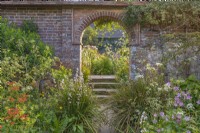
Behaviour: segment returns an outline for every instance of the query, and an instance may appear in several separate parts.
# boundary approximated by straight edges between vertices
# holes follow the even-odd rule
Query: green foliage
[[[171,74],[170,77],[176,78],[178,77],[187,78],[191,73],[192,64],[195,64],[193,63],[198,61],[197,60],[200,54],[200,42],[199,44],[200,38],[200,33],[198,32],[193,32],[191,33],[179,33],[165,34],[160,37],[160,38],[162,45],[163,52],[162,63],[165,65],[169,65],[173,66],[176,70],[177,71],[176,74]]]
[[[195,132],[195,133],[199,131],[200,117],[200,110],[199,112],[200,104],[200,100],[199,93],[200,95],[199,88],[200,88],[199,84],[200,82],[194,76],[190,76],[188,79],[184,80],[176,80],[172,81],[174,82],[173,84],[169,83],[166,84],[168,88],[168,90],[173,90],[169,96],[168,95],[168,100],[166,105],[165,106],[166,108],[159,112],[156,112],[152,115],[150,115],[151,121],[144,121],[144,125],[143,126],[144,132],[154,132],[158,131],[169,132]]]
[[[26,132],[35,131],[35,129],[33,127],[33,125],[36,119],[33,113],[31,113],[31,106],[27,106],[30,104],[30,100],[27,89],[28,88],[32,89],[29,85],[27,88],[23,87],[18,83],[14,82],[7,82],[7,86],[4,88],[0,88],[0,94],[1,92],[0,101],[1,101],[0,106],[0,112],[1,110],[0,119],[0,125],[3,127],[1,131],[1,128],[0,131],[5,132]]]
[[[87,81],[88,80],[88,76],[91,74],[93,59],[94,61],[96,57],[97,59],[99,55],[97,49],[96,51],[96,47],[91,47],[91,48],[88,46],[87,46],[83,48],[82,55],[82,61],[83,59],[82,66],[82,71],[84,79],[84,81]]]
[[[184,1],[186,2],[178,1],[174,1],[164,2],[166,1],[158,2],[154,1],[149,3],[142,6],[132,6],[128,7],[124,21],[127,26],[135,25],[136,23],[140,23],[144,25],[157,25],[161,27],[159,28],[165,28],[169,26],[183,28],[185,27],[194,29],[199,30],[199,19],[200,5],[199,1]]]
[[[37,24],[34,23],[32,19],[30,20],[23,20],[22,24],[20,28],[26,33],[33,32],[34,33],[38,33],[38,28]]]
[[[142,126],[142,122],[144,118],[148,117],[148,115],[163,108],[162,104],[166,102],[167,91],[163,90],[162,90],[158,92],[157,88],[162,87],[164,86],[159,84],[162,84],[158,82],[156,78],[151,79],[151,75],[159,77],[160,74],[152,67],[148,66],[147,65],[146,74],[144,78],[142,75],[138,75],[136,80],[134,81],[123,82],[117,89],[119,90],[109,99],[109,109],[113,110],[113,117],[111,123],[115,128],[116,132],[122,132],[129,133],[140,132]],[[150,79],[152,81],[147,81]]]
[[[105,53],[101,54],[98,51],[96,47],[92,46],[88,46],[83,48],[82,57],[83,62],[82,66],[82,70],[84,77],[84,78],[87,82],[87,78],[89,74],[100,75],[106,75],[113,74],[117,75],[117,76],[119,80],[124,79],[124,80],[128,79],[129,67],[129,48],[128,48],[125,46],[123,46],[119,48],[115,51],[112,51],[111,48],[107,47],[107,49]]]
[[[56,107],[55,107],[57,111],[56,112],[57,117],[62,121],[67,118],[71,118],[65,126],[64,132],[71,133],[77,132],[82,133],[86,132],[90,133],[97,132],[97,129],[101,120],[99,109],[97,105],[96,100],[92,95],[91,89],[87,85],[83,83],[83,81],[82,77],[75,77],[74,81],[68,78],[70,77],[66,77],[65,73],[63,73],[63,69],[60,70],[62,71],[58,70],[53,72],[54,74],[53,73],[54,76],[58,74],[59,76],[62,72],[63,77],[58,79],[63,82],[60,83],[58,82],[60,86],[61,90],[60,89],[57,95],[57,102]]]
[[[101,122],[99,109],[91,92],[91,89],[78,78],[72,80],[72,75],[70,70],[68,70],[62,66],[58,69],[53,69],[51,68],[53,61],[52,56],[52,52],[49,46],[45,45],[37,34],[30,31],[25,32],[18,28],[10,25],[4,20],[0,18],[0,44],[1,48],[0,59],[0,94],[1,92],[0,101],[0,132],[22,132],[26,133],[35,132],[47,132],[60,133],[64,132],[71,133],[90,133],[97,132],[98,123]],[[43,79],[45,83],[45,88],[40,88],[43,92],[39,91],[38,86],[40,79]],[[56,82],[54,83],[45,82],[49,80]],[[30,28],[27,23],[26,28]],[[50,78],[52,79],[45,79]]]
[[[94,73],[98,75],[107,75],[112,74],[110,75],[114,74],[114,68],[113,70],[114,66],[112,61],[109,57],[103,56],[101,58],[94,60],[92,65],[93,65],[92,73]]]
[[[105,37],[109,38],[111,38],[114,33],[119,30],[124,31],[125,31],[123,27],[117,22],[113,21],[109,19],[100,19],[96,21],[93,24],[93,25],[88,26],[84,31],[83,38],[82,36],[82,41],[83,45],[87,45],[94,46],[98,47],[99,51],[101,49],[102,45],[105,45],[105,40],[106,42],[105,38],[104,38],[106,34],[108,34],[110,35]],[[118,44],[114,44],[112,45],[116,45]],[[99,37],[101,38],[98,38]]]
[[[117,132],[131,133],[140,131],[141,124],[140,123],[142,115],[147,114],[145,115],[150,114],[154,111],[159,109],[160,107],[158,99],[154,97],[157,91],[158,90],[152,90],[148,89],[146,83],[140,79],[141,80],[134,81],[130,81],[126,84],[122,84],[118,89],[119,89],[117,93],[112,96],[114,97],[110,99],[110,107],[114,112],[114,116],[112,120],[112,124],[115,128]]]
[[[136,80],[127,82],[119,86],[119,90],[113,96],[110,100],[109,109],[113,110],[113,117],[111,123],[115,128],[116,132],[134,133],[135,132],[147,132],[145,133],[154,132],[195,132],[195,133],[199,131],[200,116],[199,111],[200,106],[199,87],[200,87],[199,82],[194,76],[190,76],[187,80],[177,80],[173,81],[173,84],[169,82],[166,84],[164,84],[163,77],[164,75],[160,74],[160,69],[162,69],[162,64],[157,64],[155,68],[147,64],[145,76],[141,75],[138,75]]]
[[[0,36],[1,34],[0,41],[1,50],[0,57],[1,63],[2,74],[4,79],[0,79],[4,82],[7,80],[8,81],[19,81],[23,83],[29,83],[33,80],[39,78],[40,78],[45,75],[46,71],[51,67],[52,60],[52,56],[53,54],[51,48],[42,42],[39,36],[35,33],[26,33],[21,30],[18,28],[12,26],[7,24],[6,20],[0,19]]]
[[[88,26],[85,30],[83,35],[82,42],[84,45],[94,45],[98,44],[98,33],[95,29],[90,26]]]
[[[113,32],[117,30],[124,30],[122,26],[121,27],[120,23],[114,21],[109,19],[103,18],[105,19],[100,19],[94,22],[95,30],[97,30],[97,32]]]
[[[127,10],[126,13],[124,20],[124,23],[128,26],[134,25],[138,23],[143,23],[144,19],[143,21],[144,8],[141,6],[128,6],[126,10]]]

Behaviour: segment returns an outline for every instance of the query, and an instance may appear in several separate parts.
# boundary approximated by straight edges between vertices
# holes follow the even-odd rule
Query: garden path
[[[100,110],[102,110],[104,112],[105,118],[105,122],[102,124],[100,130],[99,128],[99,133],[114,133],[113,128],[109,126],[109,122],[112,116],[112,112],[113,111],[105,109],[107,108],[107,98],[108,100],[110,96],[111,98],[111,94],[113,94],[116,90],[116,86],[120,83],[117,83],[116,78],[114,75],[93,75],[89,76],[89,85],[92,87],[93,91],[93,92],[97,97],[99,101],[101,107]]]

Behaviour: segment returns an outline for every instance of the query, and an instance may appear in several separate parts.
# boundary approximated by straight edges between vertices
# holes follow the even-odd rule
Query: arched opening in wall
[[[89,75],[113,75],[119,80],[127,80],[129,77],[129,39],[128,34],[124,28],[119,22],[111,20],[112,19],[106,18],[102,18],[104,19],[99,19],[94,21],[94,22],[84,29],[84,30],[81,37],[82,51],[81,56],[82,54],[82,60],[81,69],[85,80],[87,81]]]

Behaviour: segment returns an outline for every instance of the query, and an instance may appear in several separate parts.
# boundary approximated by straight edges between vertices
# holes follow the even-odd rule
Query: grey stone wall
[[[166,32],[160,32],[145,28],[141,30],[141,40],[140,45],[136,47],[132,47],[131,53],[132,59],[137,62],[131,62],[131,64],[137,64],[137,70],[138,74],[144,74],[146,64],[150,64],[155,67],[156,63],[163,63],[165,70],[165,77],[167,81],[171,78],[177,78],[177,79],[189,77],[187,76],[191,75],[195,75],[199,80],[200,78],[200,53],[195,51],[199,50],[199,47],[193,46],[183,50],[180,50],[180,45],[182,44],[178,44],[168,41],[163,41],[160,36],[166,34],[164,33]],[[171,31],[172,34],[176,31]],[[133,68],[136,65],[132,65]],[[165,33],[170,33],[169,31]],[[177,55],[174,57],[172,56]]]

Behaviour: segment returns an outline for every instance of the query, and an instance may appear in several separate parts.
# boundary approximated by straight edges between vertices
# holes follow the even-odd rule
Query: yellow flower
[[[64,107],[60,106],[60,110],[62,110],[62,108]]]

